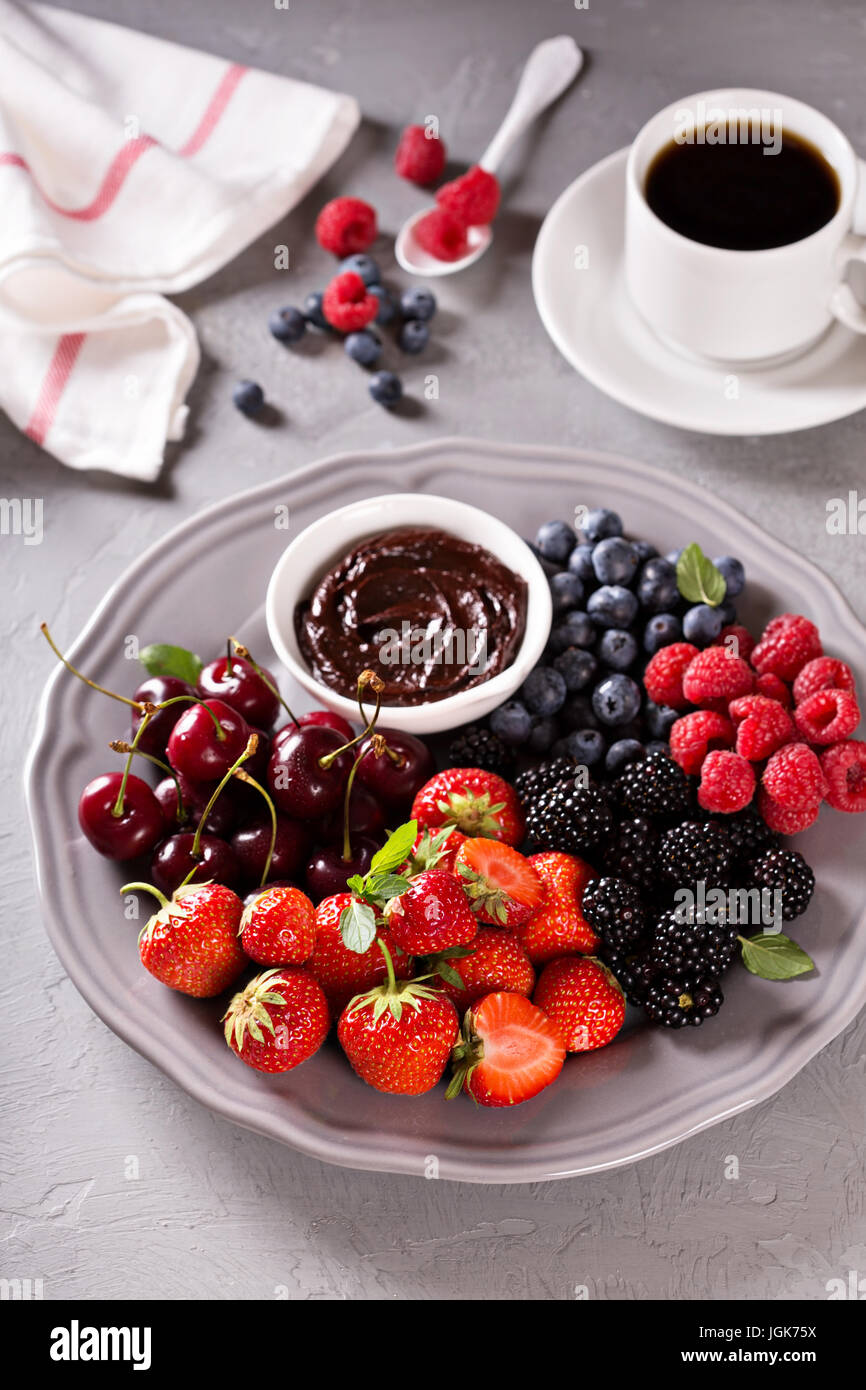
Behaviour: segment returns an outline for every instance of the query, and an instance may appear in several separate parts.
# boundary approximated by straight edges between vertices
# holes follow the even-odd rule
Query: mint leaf
[[[354,898],[342,911],[339,923],[344,944],[347,949],[360,954],[369,949],[376,937],[376,918],[373,909],[368,905]]]
[[[697,543],[691,543],[683,551],[678,560],[676,570],[678,588],[683,597],[692,602],[702,602],[714,607],[722,603],[726,592],[726,581],[721,573],[712,562],[706,557]]]
[[[372,858],[369,875],[384,875],[399,867],[407,857],[413,846],[417,833],[417,823],[414,819],[397,828],[389,837],[383,846]]]
[[[368,900],[374,900],[378,903],[383,903],[405,892],[409,885],[407,879],[401,875],[391,874],[371,874],[368,878],[365,892]]]
[[[743,963],[750,972],[764,979],[775,980],[789,979],[814,969],[814,963],[807,953],[792,940],[783,934],[760,933],[750,938],[740,937]]]
[[[149,644],[138,653],[140,662],[151,676],[172,676],[181,679],[194,686],[203,665],[199,657],[186,649],[170,644]]]

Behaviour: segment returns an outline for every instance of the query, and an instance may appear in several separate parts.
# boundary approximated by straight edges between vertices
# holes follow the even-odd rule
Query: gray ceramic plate
[[[114,764],[105,742],[123,733],[123,712],[58,668],[45,693],[26,777],[43,915],[52,943],[76,986],[107,1025],[199,1100],[232,1120],[331,1163],[423,1175],[435,1160],[442,1178],[494,1183],[563,1177],[620,1165],[658,1151],[773,1094],[848,1023],[866,999],[866,938],[862,884],[866,821],[824,809],[818,825],[797,840],[818,872],[818,891],[794,933],[817,961],[817,973],[781,985],[759,980],[736,967],[722,1014],[699,1031],[675,1034],[634,1024],[608,1049],[569,1060],[559,1081],[531,1103],[507,1113],[444,1100],[443,1087],[417,1101],[380,1095],[360,1083],[331,1044],[299,1070],[271,1079],[242,1066],[227,1050],[216,1023],[222,1005],[192,1001],[158,985],[139,965],[135,925],[124,920],[117,892],[121,870],[96,856],[77,830],[76,801],[85,781]],[[826,649],[853,663],[864,690],[864,632],[833,585],[813,566],[701,488],[624,459],[582,452],[448,440],[400,451],[342,455],[227,500],[178,527],[135,563],[105,599],[70,652],[76,663],[96,679],[127,692],[135,686],[137,668],[124,659],[124,638],[176,641],[211,656],[230,631],[243,637],[262,660],[269,658],[262,611],[265,584],[288,535],[274,526],[274,507],[289,504],[292,534],[336,505],[391,489],[439,492],[488,508],[528,535],[548,516],[570,516],[576,504],[610,504],[622,513],[630,529],[666,550],[696,539],[710,554],[737,553],[749,569],[748,619],[754,624],[783,609],[803,611],[819,622]]]

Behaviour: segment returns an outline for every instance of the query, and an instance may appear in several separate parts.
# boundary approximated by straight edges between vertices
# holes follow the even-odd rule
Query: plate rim
[[[110,1029],[204,1106],[241,1126],[280,1141],[307,1155],[342,1167],[420,1176],[417,1162],[387,1146],[383,1135],[378,1145],[351,1151],[333,1140],[330,1129],[320,1123],[311,1131],[272,1109],[266,1118],[245,1104],[223,1096],[194,1068],[185,1071],[170,1047],[127,1015],[83,962],[61,923],[59,908],[45,891],[46,821],[37,814],[37,776],[43,746],[51,731],[50,715],[65,669],[58,664],[49,676],[40,698],[35,726],[24,767],[24,792],[34,856],[38,905],[50,942],[65,970],[90,1007]],[[71,660],[98,635],[103,619],[123,590],[133,589],[136,579],[164,549],[263,497],[289,486],[298,487],[331,470],[366,462],[395,467],[460,453],[491,459],[568,465],[576,462],[624,470],[656,487],[672,479],[665,469],[625,456],[594,449],[498,442],[462,436],[451,436],[391,449],[375,448],[340,451],[217,501],[188,516],[145,549],[112,584],[66,652]],[[441,1178],[496,1186],[574,1177],[624,1166],[661,1151],[774,1095],[855,1018],[866,1001],[866,975],[864,971],[840,1008],[837,1000],[832,1013],[799,1030],[770,1075],[762,1074],[742,1099],[684,1125],[671,1122],[657,1141],[595,1161],[552,1171],[540,1160],[497,1158],[496,1176],[478,1170],[478,1159],[461,1162],[440,1158]],[[704,485],[676,474],[676,489],[751,533],[752,539],[822,588],[839,624],[863,648],[866,631],[835,582],[817,566]]]

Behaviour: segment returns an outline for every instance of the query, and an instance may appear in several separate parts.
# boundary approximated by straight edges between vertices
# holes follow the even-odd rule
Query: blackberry
[[[687,821],[666,830],[660,836],[656,857],[659,874],[664,881],[672,885],[683,887],[702,881],[709,888],[726,886],[730,877],[731,854],[726,830],[715,822]]]
[[[452,767],[477,767],[497,774],[507,779],[512,772],[515,764],[515,753],[492,730],[471,724],[451,742],[448,749],[448,765]]]
[[[634,885],[623,879],[606,876],[589,882],[584,890],[581,907],[586,920],[599,936],[605,950],[619,954],[636,948],[646,929],[646,914],[640,893]]]
[[[643,891],[651,890],[655,882],[655,851],[659,834],[646,818],[637,817],[621,821],[616,830],[613,840],[608,844],[605,856],[605,866],[610,874],[627,881]]]
[[[724,823],[727,830],[732,859],[736,864],[744,867],[750,864],[765,849],[778,847],[781,842],[779,836],[769,828],[761,815],[755,808],[750,806],[738,813],[727,816]]]
[[[657,972],[645,949],[631,954],[627,954],[602,948],[599,952],[600,957],[612,972],[620,985],[629,1003],[638,1006],[644,1005],[649,991],[655,980]]]
[[[666,1027],[677,1028],[689,1025],[698,1026],[707,1018],[716,1015],[725,999],[717,980],[709,975],[688,987],[683,981],[672,977],[664,977],[654,980],[647,990],[644,1006],[648,1017],[651,1021]]]
[[[782,919],[789,922],[800,916],[809,905],[815,886],[814,873],[800,853],[793,850],[771,848],[760,854],[751,865],[751,886],[781,892]]]
[[[568,781],[544,790],[529,806],[527,817],[527,837],[537,848],[563,851],[574,855],[591,857],[596,849],[608,840],[614,830],[614,817],[604,793],[593,787],[576,787]]]
[[[660,975],[676,979],[685,985],[692,985],[705,978],[719,979],[733,962],[737,949],[738,940],[737,927],[725,921],[683,921],[681,908],[665,914],[656,924],[649,949],[650,959]]]
[[[542,793],[565,782],[572,781],[579,764],[574,757],[563,756],[544,762],[519,774],[513,784],[519,798],[525,809]]]
[[[628,765],[613,784],[618,804],[627,815],[644,817],[662,824],[684,820],[691,810],[691,798],[686,776],[680,767],[664,752],[653,750],[642,760]]]

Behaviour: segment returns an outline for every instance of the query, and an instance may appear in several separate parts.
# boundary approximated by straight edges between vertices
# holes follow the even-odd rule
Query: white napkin
[[[19,7],[0,0],[0,404],[16,425],[70,467],[106,469],[149,481],[160,471],[165,441],[182,437],[187,410],[183,402],[200,360],[195,332],[188,318],[162,295],[184,290],[211,275],[296,204],[343,150],[360,120],[355,99],[227,61],[104,22],[41,5]]]

